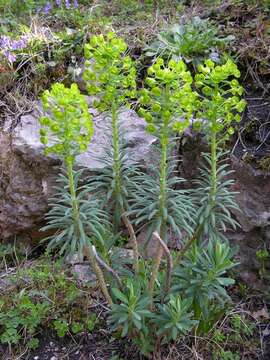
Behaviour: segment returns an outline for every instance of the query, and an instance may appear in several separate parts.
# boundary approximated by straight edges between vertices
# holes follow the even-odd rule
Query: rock
[[[19,155],[24,160],[28,162],[39,162],[50,164],[60,165],[59,160],[53,155],[45,157],[43,153],[44,148],[39,139],[39,134],[40,126],[38,120],[38,111],[22,117],[20,123],[15,129],[12,136],[12,147],[14,152]],[[152,148],[152,144],[156,141],[155,137],[150,135],[145,132],[146,122],[141,118],[139,118],[135,112],[131,110],[123,110],[119,116],[124,124],[124,128],[128,130],[126,135],[128,146],[128,154],[130,158],[130,162],[135,161],[142,166],[146,167],[151,164],[156,158],[156,153]],[[79,168],[87,168],[90,172],[104,167],[103,163],[96,158],[103,155],[110,142],[111,134],[108,130],[110,123],[110,118],[104,114],[100,115],[96,115],[95,111],[89,110],[97,116],[93,117],[94,123],[94,135],[87,151],[76,158],[76,163]],[[91,103],[91,98],[87,100]]]
[[[264,171],[254,169],[251,165],[247,163],[232,154],[230,158],[232,168],[234,172],[232,176],[236,182],[232,190],[237,191],[236,201],[241,209],[241,212],[235,212],[235,215],[241,226],[244,231],[248,232],[258,227],[268,229],[270,228],[270,173],[262,172]],[[181,144],[181,154],[183,158],[181,166],[182,176],[189,180],[196,178],[201,159],[201,153],[207,151],[207,147],[202,137],[198,133],[192,133],[184,137]]]
[[[118,253],[116,254],[120,257],[118,258],[129,259],[133,259],[134,255],[134,253],[132,249],[122,248],[118,247],[114,247],[113,250],[114,253]]]
[[[143,227],[137,238],[137,240],[139,247],[141,255],[144,257],[154,258],[157,252],[158,246],[158,241],[152,236],[146,248],[142,254],[142,249],[144,249],[144,245],[146,241],[147,229],[146,227]],[[168,234],[168,247],[171,249],[180,249],[182,244],[181,241],[175,234],[171,229]]]
[[[23,231],[32,229],[37,222],[41,221],[47,209],[47,198],[51,195],[48,189],[52,189],[53,180],[57,172],[54,167],[55,162],[45,161],[42,162],[39,158],[35,160],[29,148],[29,160],[21,156],[14,150],[13,146],[12,137],[8,134],[2,132],[0,135],[0,229],[0,240],[5,240]]]
[[[96,277],[94,273],[92,272],[90,267],[89,264],[77,264],[73,266],[73,272],[77,280],[81,281],[82,283],[86,283],[91,282],[96,280]]]
[[[72,255],[68,255],[65,259],[65,263],[69,265],[73,265],[81,261],[82,261],[82,260],[78,253],[76,253]]]
[[[39,105],[37,104],[35,111],[21,117],[21,121],[11,134],[7,131],[0,131],[0,240],[6,240],[24,232],[34,241],[36,235],[32,236],[33,229],[36,233],[48,208],[48,198],[52,196],[56,178],[61,162],[54,156],[43,156],[43,146],[39,140]],[[135,160],[144,168],[150,167],[158,157],[154,145],[156,139],[145,132],[145,121],[138,117],[133,110],[123,110],[120,115],[127,130],[128,154],[131,162]],[[90,171],[95,171],[103,167],[102,163],[93,157],[96,155],[102,155],[110,140],[110,135],[106,129],[110,119],[103,115],[94,115],[95,134],[87,152],[77,157],[76,163],[79,168],[86,168]]]
[[[257,281],[260,265],[256,256],[256,251],[263,248],[270,238],[270,173],[255,169],[249,164],[232,154],[230,158],[231,167],[235,172],[231,175],[235,182],[232,190],[237,192],[236,201],[242,212],[234,211],[234,215],[241,226],[236,232],[227,234],[231,243],[239,247],[238,258],[241,264],[238,273],[240,277],[243,281],[248,282],[250,286],[261,287],[261,283]],[[181,143],[180,150],[183,160],[181,166],[181,174],[188,180],[192,180],[198,176],[198,171],[201,157],[201,153],[207,151],[207,146],[200,134],[192,133],[186,134]]]
[[[270,223],[270,174],[253,168],[252,166],[239,159],[234,156],[231,156],[231,160],[232,166],[235,172],[234,175],[235,183],[234,190],[239,192],[236,198],[238,204],[241,210],[241,213],[235,213],[236,216],[241,225],[242,229],[246,232],[250,231],[256,228],[264,228],[269,229]]]

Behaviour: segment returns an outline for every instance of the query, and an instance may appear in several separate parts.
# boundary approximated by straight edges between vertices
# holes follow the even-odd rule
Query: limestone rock
[[[23,232],[31,233],[42,220],[47,210],[49,197],[53,194],[53,188],[61,161],[54,156],[44,156],[43,147],[39,140],[39,118],[38,105],[37,110],[21,117],[21,121],[11,134],[6,131],[0,132],[0,240],[5,240]],[[154,144],[157,139],[145,132],[145,121],[137,116],[133,110],[123,110],[120,115],[127,130],[128,154],[131,163],[135,159],[144,169],[152,165],[157,156]],[[95,159],[94,155],[101,154],[109,143],[109,134],[106,130],[110,120],[106,116],[93,114],[95,133],[87,152],[77,157],[76,161],[77,167],[90,169],[88,171],[94,171],[104,166],[101,162]]]
[[[77,264],[73,266],[73,270],[72,270],[76,279],[83,283],[86,283],[96,281],[96,277],[95,275],[88,264],[84,265],[85,264]]]
[[[256,170],[252,166],[233,156],[231,158],[232,166],[235,172],[234,174],[235,182],[234,190],[238,191],[238,195],[236,197],[237,202],[241,210],[241,213],[236,213],[236,216],[241,225],[243,230],[246,232],[250,231],[255,228],[269,228],[270,224],[270,175],[260,170]]]

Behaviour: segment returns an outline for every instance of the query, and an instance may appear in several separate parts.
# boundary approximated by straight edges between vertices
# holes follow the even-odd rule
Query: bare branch
[[[116,271],[113,269],[99,257],[96,250],[94,246],[92,246],[93,252],[98,263],[98,264],[110,273],[111,273],[114,278],[115,278],[117,282],[119,287],[122,288],[122,283],[120,278]]]
[[[165,243],[161,238],[157,231],[156,230],[153,234],[153,236],[157,239],[166,255],[167,259],[167,270],[165,286],[164,293],[164,297],[169,294],[169,293],[171,286],[171,281],[173,266],[173,261],[172,256],[169,249]]]
[[[138,259],[139,261],[139,256],[137,240],[136,235],[134,231],[133,227],[127,216],[124,213],[122,216],[122,219],[129,233],[130,238],[134,254],[134,262],[133,264],[136,275],[139,271],[139,264]]]

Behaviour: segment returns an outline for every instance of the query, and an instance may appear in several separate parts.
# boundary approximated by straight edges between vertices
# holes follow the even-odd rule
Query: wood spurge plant
[[[88,94],[97,96],[92,105],[100,111],[107,112],[111,119],[110,127],[108,128],[109,138],[111,138],[111,143],[109,147],[104,150],[105,156],[98,160],[104,163],[104,169],[96,176],[89,179],[89,191],[94,191],[98,197],[101,193],[105,200],[104,204],[107,210],[113,213],[113,220],[116,231],[118,229],[122,219],[130,234],[134,252],[135,260],[134,266],[138,271],[138,250],[134,232],[125,212],[128,210],[130,193],[129,186],[129,180],[132,175],[127,156],[124,125],[119,116],[122,106],[129,106],[129,100],[136,98],[136,69],[133,61],[126,53],[127,47],[126,43],[112,32],[105,36],[101,35],[92,37],[89,43],[85,47],[86,67],[84,73],[84,78],[87,83]]]
[[[67,175],[61,174],[59,180],[61,185],[58,189],[58,194],[51,200],[53,205],[47,216],[48,225],[42,229],[47,230],[55,229],[56,233],[50,238],[49,249],[61,245],[60,254],[64,253],[73,254],[77,251],[81,258],[84,252],[89,260],[92,267],[96,274],[103,293],[108,302],[111,302],[102,271],[99,266],[92,248],[91,237],[95,237],[102,240],[105,230],[105,225],[109,225],[106,215],[97,205],[96,201],[86,201],[84,197],[84,188],[79,186],[79,180],[80,172],[75,172],[73,168],[76,155],[86,150],[93,134],[93,124],[90,116],[85,98],[79,91],[75,84],[68,88],[61,84],[53,84],[51,91],[45,91],[42,98],[43,107],[46,112],[46,116],[41,117],[40,121],[41,127],[40,133],[42,142],[45,146],[45,153],[55,153],[63,159],[64,164]],[[52,144],[47,139],[51,134]]]
[[[218,168],[218,161],[222,159],[222,146],[225,140],[234,133],[232,122],[235,121],[239,122],[241,118],[240,113],[245,109],[245,100],[240,99],[243,89],[235,78],[239,77],[240,73],[235,64],[230,59],[222,66],[216,65],[210,60],[206,60],[204,64],[198,67],[198,74],[195,75],[195,84],[201,91],[201,105],[196,117],[203,120],[197,126],[206,134],[211,150],[210,155],[205,155],[206,165],[202,167],[202,178],[198,181],[199,187],[198,191],[200,195],[204,191],[207,195],[203,198],[199,199],[200,205],[198,213],[199,221],[198,219],[197,237],[199,238],[202,234],[206,234],[210,237],[222,236],[221,231],[226,231],[227,225],[234,227],[238,224],[231,216],[230,210],[238,208],[233,199],[235,194],[230,189],[233,182],[227,179],[230,172],[226,163],[221,164]],[[206,169],[210,164],[210,170]]]
[[[148,228],[148,242],[154,231],[159,233],[163,241],[167,242],[167,238],[168,230],[170,226],[177,235],[181,236],[183,228],[189,234],[192,230],[192,224],[189,220],[192,218],[193,208],[191,200],[185,191],[174,188],[184,180],[174,175],[175,166],[175,162],[171,160],[172,154],[172,148],[171,143],[177,132],[182,132],[189,126],[189,122],[195,108],[197,98],[197,94],[192,91],[192,77],[183,61],[177,62],[171,59],[167,67],[162,59],[158,59],[155,64],[148,69],[148,76],[145,81],[147,86],[141,91],[141,95],[139,99],[141,106],[138,113],[145,118],[147,122],[147,130],[158,137],[160,144],[160,162],[156,177],[152,177],[146,174],[140,174],[135,184],[133,203],[131,207],[130,215],[135,217],[135,225],[147,224]],[[152,293],[163,251],[161,244],[159,244],[155,263],[149,285],[149,292]]]
[[[93,36],[85,48],[86,62],[84,76],[89,94],[94,96],[93,105],[98,111],[107,113],[111,120],[107,132],[112,139],[102,157],[104,168],[82,181],[82,172],[74,170],[76,155],[87,150],[93,131],[93,125],[86,101],[74,84],[69,88],[56,83],[50,91],[46,91],[42,98],[45,115],[41,119],[41,140],[45,146],[45,152],[56,154],[63,160],[65,172],[60,175],[58,193],[52,200],[45,228],[56,231],[50,238],[49,249],[60,247],[60,253],[86,255],[95,273],[102,292],[110,307],[108,321],[112,332],[131,339],[145,356],[160,358],[160,346],[175,340],[186,333],[207,334],[225,312],[230,300],[225,288],[235,283],[225,273],[237,264],[233,260],[233,253],[225,236],[226,227],[238,225],[231,215],[231,209],[237,209],[231,189],[230,171],[226,162],[226,153],[222,150],[227,139],[233,132],[233,121],[240,121],[240,113],[245,109],[245,101],[241,99],[243,90],[238,81],[240,74],[235,64],[229,59],[224,65],[217,65],[209,59],[199,66],[194,78],[183,61],[157,59],[148,69],[143,88],[137,91],[136,69],[133,60],[126,54],[127,45],[112,32],[105,35]],[[122,108],[135,103],[139,114],[146,120],[146,131],[157,137],[159,156],[155,172],[143,172],[126,152],[126,135],[120,115]],[[200,178],[195,181],[195,189],[188,190],[186,181],[178,175],[178,160],[173,154],[177,137],[191,126],[203,133],[211,151],[204,155]],[[112,254],[114,235],[122,231],[121,224],[126,226],[130,234],[133,250],[132,266],[127,264],[121,265]],[[143,227],[147,229],[146,247],[151,239],[157,243],[157,250],[152,260],[145,258],[143,247],[139,253],[136,234]],[[171,230],[183,244],[177,255],[171,253],[168,235]],[[102,245],[106,250],[106,262],[99,252]],[[61,323],[56,323],[57,328],[61,330]],[[75,324],[73,329],[81,329]]]

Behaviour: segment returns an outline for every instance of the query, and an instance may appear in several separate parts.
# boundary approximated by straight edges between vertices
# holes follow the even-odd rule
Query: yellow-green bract
[[[139,113],[148,122],[148,130],[155,133],[165,129],[173,131],[184,131],[189,125],[189,120],[192,116],[198,102],[197,100],[198,96],[192,89],[193,79],[184,62],[180,61],[170,60],[167,67],[164,62],[160,57],[148,70],[148,76],[145,81],[147,87],[141,91],[139,101],[141,105]]]
[[[195,76],[195,84],[202,94],[201,105],[196,117],[203,119],[207,119],[207,127],[209,127],[210,132],[214,131],[218,133],[224,130],[224,126],[227,130],[227,134],[224,138],[225,140],[235,131],[231,125],[232,121],[237,121],[238,123],[241,119],[240,113],[245,109],[246,101],[240,97],[243,93],[243,89],[236,78],[240,78],[240,72],[234,62],[230,59],[223,65],[217,65],[211,60],[206,60],[203,64],[198,66],[198,72]]]
[[[93,134],[93,124],[92,120],[85,97],[80,92],[76,84],[72,84],[70,88],[65,87],[64,84],[56,83],[52,85],[50,92],[48,89],[42,94],[42,106],[47,115],[40,117],[40,122],[41,126],[40,133],[41,142],[46,146],[45,150],[46,154],[51,153],[57,154],[68,161],[72,161],[77,154],[86,151]]]
[[[87,90],[90,95],[98,95],[100,99],[95,101],[94,106],[98,108],[101,111],[110,110],[112,102],[114,102],[117,108],[122,105],[129,105],[126,100],[132,98],[136,98],[136,68],[134,67],[134,63],[130,57],[126,55],[127,45],[122,39],[116,37],[114,33],[110,32],[106,36],[100,35],[92,37],[89,43],[85,47],[85,56],[86,60],[85,65],[84,78],[87,82]]]

